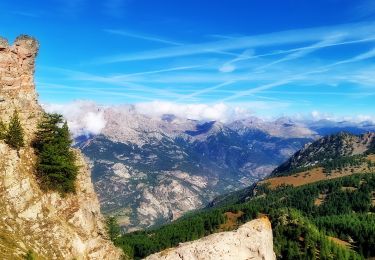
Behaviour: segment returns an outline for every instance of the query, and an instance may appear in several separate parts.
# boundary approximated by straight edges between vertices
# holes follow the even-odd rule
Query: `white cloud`
[[[234,104],[223,103],[205,104],[199,104],[191,103],[193,104],[183,103],[185,104],[162,101],[156,101],[152,102],[148,102],[133,104],[138,113],[145,114],[152,117],[159,117],[165,114],[172,114],[181,118],[204,121],[217,121],[225,123],[234,121],[235,120],[243,119],[254,115],[255,113],[273,110],[277,110],[279,108],[284,108],[289,106],[289,103],[269,101],[256,101]]]
[[[96,103],[89,101],[76,101],[71,103],[63,104],[44,104],[43,106],[46,111],[52,113],[59,113],[63,115],[67,121],[71,132],[76,138],[76,136],[92,134],[99,134],[105,126],[106,124],[104,117],[103,109],[99,107]]]
[[[309,120],[316,121],[323,120],[327,120],[335,122],[346,121],[353,123],[361,123],[367,121],[374,123],[375,123],[375,115],[366,114],[348,115],[340,115],[329,113],[322,112],[317,110],[314,110],[310,112],[312,113],[302,116],[300,116],[299,119]]]
[[[132,109],[124,109],[124,105],[117,106],[113,106],[121,108],[122,113],[132,113],[127,116],[130,116],[134,113],[143,114],[152,118],[159,118],[163,115],[168,114],[172,114],[180,118],[202,121],[218,121],[224,123],[230,123],[230,122],[256,116],[266,121],[272,121],[278,118],[278,111],[289,106],[289,103],[273,101],[257,101],[242,103],[185,104],[162,101],[148,102],[138,103],[131,105],[125,105],[128,108],[132,107]],[[91,101],[75,101],[64,104],[44,104],[43,107],[48,112],[60,113],[66,118],[74,137],[92,134],[100,134],[106,126],[105,114],[110,113],[112,106],[104,107]],[[345,120],[354,123],[360,123],[366,121],[370,121],[375,123],[375,115],[340,115],[325,113],[317,110],[313,110],[308,114],[297,114],[289,116],[292,120],[301,121],[310,121],[329,120],[333,122],[337,122]],[[119,125],[123,122],[117,122]],[[137,120],[135,116],[134,120]]]
[[[103,116],[103,112],[93,113],[95,112],[88,112],[83,118],[83,124],[87,130],[89,132],[93,134],[99,134],[104,127],[105,127],[106,123]]]
[[[232,64],[223,64],[219,69],[220,72],[229,73],[227,72],[232,72],[237,68]]]
[[[204,104],[178,104],[170,102],[156,101],[153,102],[139,103],[135,105],[136,110],[140,113],[156,117],[165,114],[173,114],[179,117],[183,118],[187,118],[197,120],[205,120],[226,121],[233,117],[239,116],[239,115],[245,113],[241,109],[236,107],[234,108],[222,103],[210,105]]]
[[[225,72],[223,73],[232,72],[236,69],[236,66],[234,64],[240,61],[245,60],[252,58],[254,54],[254,50],[245,50],[243,53],[237,56],[233,59],[223,64],[219,69],[220,72]]]

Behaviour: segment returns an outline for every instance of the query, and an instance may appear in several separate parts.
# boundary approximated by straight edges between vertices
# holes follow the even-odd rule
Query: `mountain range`
[[[362,133],[375,129],[375,126],[367,122],[361,123],[322,121],[295,121],[288,118],[280,118],[274,121],[266,121],[255,117],[251,117],[227,123],[212,121],[200,121],[177,117],[171,114],[153,117],[140,113],[132,106],[109,107],[105,108],[91,105],[85,108],[85,113],[100,113],[103,117],[105,124],[101,132],[95,135],[81,135],[76,137],[76,146],[80,148],[88,160],[91,168],[94,185],[99,197],[103,213],[107,215],[115,215],[125,231],[132,231],[165,223],[178,218],[186,212],[204,207],[218,196],[246,187],[267,176],[280,164],[305,145],[317,139],[323,134],[346,130],[356,133]]]
[[[320,138],[298,151],[282,164],[274,170],[270,176],[244,189],[223,195],[217,198],[205,208],[188,214],[176,221],[157,228],[125,234],[119,239],[118,244],[126,244],[125,252],[136,257],[143,257],[166,248],[210,234],[226,230],[236,229],[242,224],[250,220],[266,216],[270,219],[273,232],[273,248],[278,259],[370,259],[375,256],[375,156],[374,152],[375,142],[375,132],[358,135],[341,132]],[[181,252],[182,248],[164,250],[157,255],[171,255]],[[224,214],[224,220],[220,219]]]
[[[80,122],[68,121],[74,132],[78,130],[86,135],[76,135],[75,145],[85,153],[86,161],[78,149],[72,149],[68,126],[59,115],[46,114],[39,104],[33,79],[35,60],[40,44],[34,38],[22,35],[11,45],[0,37],[0,126],[0,193],[3,198],[0,202],[0,259],[120,259],[149,257],[149,259],[189,259],[193,257],[218,258],[230,256],[235,259],[275,259],[362,259],[375,257],[375,133],[371,122],[360,123],[321,121],[304,122],[283,118],[273,121],[266,121],[253,117],[229,122],[199,121],[168,115],[151,117],[135,111],[131,106],[102,108],[91,107],[87,118],[76,115]],[[114,218],[103,219],[99,206],[104,213],[117,216],[126,233],[120,234]],[[93,130],[79,129],[82,120]]]

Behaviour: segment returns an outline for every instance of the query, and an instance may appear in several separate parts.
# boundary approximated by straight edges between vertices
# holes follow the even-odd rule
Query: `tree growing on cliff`
[[[118,223],[116,218],[112,216],[113,217],[108,217],[106,220],[108,234],[111,240],[111,241],[116,242],[117,239],[120,235],[120,227]]]
[[[24,132],[20,121],[19,116],[17,111],[14,111],[13,115],[10,121],[5,137],[5,142],[10,146],[19,151],[20,148],[24,146]]]
[[[36,257],[33,251],[31,250],[29,250],[24,257],[25,260],[36,260]]]
[[[0,119],[0,140],[4,140],[6,137],[7,132],[7,128],[6,124],[2,121]]]
[[[33,145],[36,151],[38,158],[36,167],[38,176],[42,184],[44,189],[51,190],[55,190],[63,194],[70,192],[75,192],[75,182],[79,168],[76,165],[76,157],[71,148],[72,141],[70,137],[68,126],[61,115],[57,114],[45,114],[38,126],[38,130]]]

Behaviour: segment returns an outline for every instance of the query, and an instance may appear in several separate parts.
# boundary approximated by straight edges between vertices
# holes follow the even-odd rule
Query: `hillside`
[[[315,168],[311,167],[308,172],[295,172],[289,176],[282,174],[263,181],[247,189],[224,196],[210,204],[210,208],[188,214],[180,219],[162,227],[146,231],[140,231],[124,235],[115,242],[131,255],[142,257],[169,247],[213,233],[237,228],[240,224],[265,214],[270,218],[274,236],[274,248],[277,258],[296,259],[318,258],[323,259],[335,258],[340,259],[362,259],[375,256],[375,170],[373,162],[374,156],[368,148],[372,142],[373,134],[354,136],[342,133],[335,136],[324,138],[296,153],[306,155],[307,150],[322,156],[321,151],[328,147],[335,147],[328,150],[337,155],[326,156],[339,163],[334,167],[329,163],[330,168],[324,172],[320,165],[327,165],[325,160],[316,162],[316,156],[309,153],[308,157],[316,164]],[[361,156],[359,162],[346,159],[351,156]],[[307,179],[308,181],[296,184],[291,181],[295,179]],[[311,162],[306,159],[301,160],[303,168]],[[308,175],[317,175],[321,177],[310,180]],[[300,168],[300,164],[294,163],[293,167]],[[354,144],[358,150],[349,148]],[[296,161],[293,157],[288,161]],[[277,185],[271,181],[277,181]]]
[[[127,253],[136,257],[144,257],[152,253],[160,251],[166,248],[175,246],[179,243],[197,239],[206,235],[220,231],[222,223],[226,223],[225,212],[243,212],[237,221],[240,225],[263,214],[267,214],[271,220],[274,236],[274,249],[278,258],[298,257],[302,258],[319,257],[326,260],[330,254],[340,259],[359,259],[375,255],[375,239],[374,235],[375,209],[373,204],[375,191],[375,174],[358,174],[351,176],[343,177],[332,180],[327,180],[294,188],[286,186],[273,190],[268,189],[264,186],[258,186],[257,195],[246,202],[241,202],[234,204],[222,205],[218,208],[205,210],[188,215],[168,225],[147,231],[140,231],[123,235],[116,243],[124,249]],[[337,241],[349,243],[352,249],[340,246]]]
[[[98,194],[102,210],[105,215],[116,215],[124,231],[132,231],[165,223],[178,218],[186,212],[201,208],[214,199],[249,186],[270,174],[274,168],[278,166],[306,144],[319,138],[320,134],[334,133],[345,130],[362,134],[375,129],[374,125],[369,123],[335,122],[324,120],[310,122],[293,120],[289,118],[282,118],[272,121],[267,121],[253,116],[224,123],[219,121],[200,121],[168,114],[158,116],[141,113],[135,105],[101,106],[92,102],[80,102],[70,103],[71,108],[61,108],[76,134],[76,147],[80,148],[90,163],[95,190]],[[87,120],[92,117],[103,127],[94,133],[88,132]],[[117,191],[114,197],[112,190]]]
[[[271,174],[271,176],[277,176],[294,174],[292,172],[299,172],[305,169],[325,165],[326,166],[333,163],[341,158],[346,158],[363,155],[365,152],[370,151],[374,145],[375,139],[375,133],[368,133],[357,136],[346,132],[341,132],[341,133],[330,135],[322,138],[308,145],[304,148],[297,152],[288,160],[275,169]]]
[[[269,174],[273,168],[286,159],[307,142],[312,140],[309,136],[305,137],[299,135],[282,137],[271,135],[264,131],[237,125],[230,128],[218,122],[213,122],[202,124],[189,120],[175,122],[148,118],[146,116],[129,114],[123,122],[113,119],[113,112],[106,112],[107,124],[102,134],[91,137],[87,140],[79,141],[77,145],[85,155],[90,162],[95,188],[98,194],[103,212],[109,215],[116,215],[120,223],[125,230],[129,231],[167,222],[176,219],[186,212],[203,207],[217,196],[248,186]],[[139,128],[129,129],[133,124],[137,124]],[[124,113],[115,115],[119,118],[125,117]],[[112,196],[115,189],[117,196]],[[285,131],[285,127],[279,126]]]
[[[19,115],[19,122],[24,136],[23,145],[18,149],[13,148],[8,141],[0,140],[0,259],[23,259],[27,252],[32,252],[37,259],[120,259],[122,254],[109,240],[102,216],[99,209],[99,203],[92,184],[89,170],[80,153],[75,150],[76,164],[79,170],[75,183],[75,193],[63,194],[52,191],[46,191],[36,176],[36,164],[37,158],[32,145],[38,125],[44,113],[37,101],[37,96],[34,83],[34,67],[39,45],[35,39],[27,36],[19,36],[11,47],[5,39],[0,38],[0,121],[7,124],[15,118],[15,114]]]

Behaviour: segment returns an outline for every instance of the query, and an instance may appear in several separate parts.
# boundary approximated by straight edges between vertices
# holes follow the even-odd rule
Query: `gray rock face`
[[[224,232],[213,234],[198,240],[192,242],[182,243],[178,247],[165,250],[161,252],[148,256],[145,260],[180,260],[182,259],[191,260],[246,260],[251,259],[258,260],[272,260],[276,258],[273,248],[273,239],[271,225],[267,218],[261,218],[249,222],[243,225],[235,231]]]

